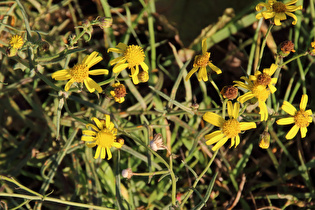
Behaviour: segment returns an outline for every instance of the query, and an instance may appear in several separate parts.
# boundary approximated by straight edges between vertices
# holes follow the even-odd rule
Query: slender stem
[[[170,166],[169,171],[171,176],[172,182],[172,197],[171,195],[172,200],[172,204],[175,208],[176,204],[176,179],[175,175],[173,171],[173,157],[174,156],[170,155]]]
[[[132,175],[135,176],[148,176],[161,175],[170,173],[170,171],[168,170],[166,171],[159,171],[155,172],[141,173],[134,173],[133,171]]]
[[[206,172],[207,172],[215,158],[218,153],[219,150],[217,150],[213,155],[211,159],[208,164],[203,171],[195,181],[192,187],[188,192],[182,202],[180,206],[180,209],[182,209],[187,200],[194,191],[193,188],[195,188],[200,180]]]
[[[278,66],[280,67],[284,66],[289,63],[292,62],[292,61],[297,59],[308,54],[307,52],[300,54],[294,57],[293,57],[285,62],[284,62],[280,65]]]
[[[263,54],[264,49],[266,44],[267,38],[273,26],[273,24],[270,24],[265,36],[265,37],[262,43],[261,48],[259,61],[257,67],[257,71],[260,67],[260,66]]]

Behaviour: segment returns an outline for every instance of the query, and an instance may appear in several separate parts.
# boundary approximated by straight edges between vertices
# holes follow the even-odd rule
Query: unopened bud
[[[144,83],[148,81],[149,80],[149,76],[148,72],[144,71],[143,71],[138,74],[138,78],[140,83]]]
[[[237,97],[238,93],[238,88],[235,87],[231,85],[227,86],[224,86],[221,91],[220,93],[221,93],[223,97],[228,99],[231,100],[235,99]]]
[[[262,149],[266,149],[269,148],[270,144],[270,134],[266,131],[264,131],[260,136],[260,141],[259,145]]]
[[[12,57],[17,55],[18,49],[14,48],[7,47],[9,48],[6,49],[6,53],[8,57]]]
[[[311,49],[310,47],[308,52],[311,56],[315,56],[315,41],[314,41],[312,42],[311,43]]]
[[[113,20],[114,19],[106,17],[102,17],[100,18],[99,19],[99,27],[102,28],[102,29],[111,27]]]

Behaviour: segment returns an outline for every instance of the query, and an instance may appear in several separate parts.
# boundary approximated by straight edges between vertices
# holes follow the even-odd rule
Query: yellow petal
[[[89,91],[90,93],[91,91],[91,93],[95,91],[95,88],[100,94],[102,91],[102,89],[95,81],[88,77],[88,79],[87,77],[84,81],[84,83]]]
[[[276,87],[271,84],[268,85],[269,88],[271,93],[272,93],[276,92],[277,88],[274,88]]]
[[[90,135],[91,136],[96,135],[96,132],[91,130],[84,130],[81,132],[85,135]]]
[[[94,117],[92,117],[91,120],[95,122],[96,126],[101,130],[103,130],[103,125],[99,120],[98,118]]]
[[[278,67],[278,65],[274,64],[272,64],[270,68],[266,70],[266,73],[264,69],[264,73],[268,74],[268,75],[272,76],[277,69]]]
[[[261,2],[262,3],[258,3],[255,8],[257,12],[258,11],[259,11],[263,8],[268,6],[268,4]]]
[[[118,57],[110,61],[110,65],[114,65],[116,63],[125,63],[126,61],[126,60],[123,56],[119,56],[121,57]]]
[[[203,119],[209,123],[218,127],[222,127],[222,126],[225,121],[222,117],[215,113],[210,112],[206,112],[203,116]]]
[[[110,72],[106,69],[97,69],[89,71],[89,75],[106,75]]]
[[[90,126],[93,130],[98,131],[100,130],[94,125],[92,124],[87,124],[86,126],[87,130]]]
[[[233,118],[234,114],[233,116],[233,106],[231,101],[228,101],[227,104],[227,106],[229,118]]]
[[[101,146],[98,146],[96,150],[96,152],[94,158],[95,159],[99,158],[101,150]]]
[[[208,140],[209,140],[215,137],[216,136],[220,135],[221,133],[222,135],[222,131],[220,130],[216,131],[215,131],[209,134],[205,135],[205,139]]]
[[[231,139],[231,144],[229,148],[231,148],[235,143],[235,137],[234,137],[232,138]]]
[[[286,16],[287,15],[293,18],[294,20],[292,23],[292,25],[296,25],[298,19],[297,18],[295,14],[288,12],[286,12]]]
[[[198,70],[198,67],[196,67],[192,68],[192,69],[187,75],[185,79],[185,81],[188,81],[193,74]]]
[[[113,142],[112,146],[117,148],[121,148],[122,146],[123,145],[117,142]]]
[[[95,57],[98,55],[98,52],[94,51],[89,55],[86,55],[83,60],[82,63],[87,64]]]
[[[240,105],[237,101],[235,104],[234,102],[233,116],[234,119],[237,119],[239,115]]]
[[[119,63],[115,65],[113,69],[114,74],[115,73],[118,73],[127,68],[128,66],[128,64],[127,63],[121,64]]]
[[[109,129],[110,127],[110,123],[111,123],[110,119],[110,115],[105,115],[105,119],[106,127],[107,128]]]
[[[235,142],[236,140],[235,144],[235,148],[239,145],[240,141],[240,138],[238,134],[236,137],[236,138]]]
[[[295,107],[293,105],[286,101],[284,101],[282,107],[281,107],[284,111],[292,116],[294,116],[297,111]]]
[[[65,91],[68,91],[73,83],[75,82],[74,79],[70,79],[72,80],[69,80],[65,86]]]
[[[300,110],[305,110],[307,105],[308,99],[308,95],[304,94],[303,94],[301,98],[300,106]]]
[[[225,144],[229,138],[227,137],[226,137],[222,139],[211,149],[214,151],[216,151],[217,150]]]
[[[206,67],[201,67],[198,73],[198,81],[204,80],[202,81],[208,81],[208,79]]]
[[[112,154],[109,148],[108,147],[106,148],[108,157],[107,160],[110,160],[112,158]]]
[[[269,19],[275,16],[275,13],[274,12],[270,12],[266,11],[267,12],[262,12],[262,16],[266,19]]]
[[[106,155],[106,150],[103,146],[101,149],[101,159],[105,159]]]
[[[305,127],[301,127],[300,130],[301,134],[301,138],[305,138],[307,132],[307,128]]]
[[[207,141],[206,142],[207,145],[211,145],[219,141],[226,136],[222,133],[219,134],[213,137]]]
[[[219,68],[210,62],[208,62],[208,65],[214,72],[215,70],[216,74],[221,74],[222,72]]]
[[[86,145],[90,148],[95,147],[97,144],[93,142],[91,143],[87,143]]]
[[[266,121],[268,118],[268,110],[265,102],[263,101],[259,101],[259,106],[260,110],[259,113],[261,116],[261,121]]]
[[[104,59],[100,56],[99,56],[95,58],[94,58],[88,63],[87,64],[87,68],[90,68],[101,61],[102,60]]]
[[[54,72],[51,76],[53,79],[58,80],[67,80],[71,78],[70,72],[69,69],[63,69],[65,70],[60,70],[56,72]]]
[[[295,123],[294,117],[286,117],[288,118],[283,118],[276,121],[277,124],[280,125],[286,125]]]
[[[240,122],[240,127],[241,131],[243,131],[256,128],[256,123],[254,122]]]
[[[147,73],[149,68],[145,62],[141,62],[140,64],[144,72],[145,70]]]
[[[295,137],[299,129],[299,127],[295,125],[290,129],[290,130],[285,137],[285,138],[289,140]]]
[[[255,95],[250,91],[246,93],[245,94],[239,97],[238,97],[237,101],[238,101],[243,104],[245,102],[248,100],[249,100],[255,97]]]
[[[81,136],[81,140],[84,141],[94,141],[95,139],[95,137],[89,136]]]

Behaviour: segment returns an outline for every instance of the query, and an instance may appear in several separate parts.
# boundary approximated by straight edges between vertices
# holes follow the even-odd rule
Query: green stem
[[[172,200],[172,204],[175,208],[176,204],[176,179],[175,175],[173,171],[173,157],[174,156],[170,155],[170,166],[169,171],[171,176],[172,182],[172,197],[171,195]]]
[[[156,171],[158,172],[154,172],[142,173],[134,173],[133,171],[132,175],[137,176],[148,176],[161,175],[170,173],[170,171]]]
[[[264,39],[261,46],[260,56],[259,61],[257,66],[257,70],[259,70],[263,54],[264,49],[266,45],[267,38],[273,26],[273,24],[270,24],[269,28],[268,29]]]
[[[280,67],[284,66],[289,63],[292,62],[292,61],[297,59],[308,54],[307,52],[300,54],[294,57],[293,57],[285,62],[284,62],[280,65],[278,66]]]
[[[195,188],[200,180],[206,172],[207,172],[215,158],[218,153],[219,150],[217,150],[213,155],[211,159],[208,164],[203,171],[195,181],[192,187],[188,192],[182,202],[180,206],[180,209],[182,209],[184,205],[190,196],[194,191],[193,188]]]

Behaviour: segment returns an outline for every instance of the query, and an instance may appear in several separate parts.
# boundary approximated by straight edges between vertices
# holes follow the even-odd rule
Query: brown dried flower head
[[[228,99],[231,100],[235,99],[237,97],[238,93],[238,88],[235,87],[231,85],[227,86],[224,86],[221,91],[220,93],[221,93],[223,97]]]

